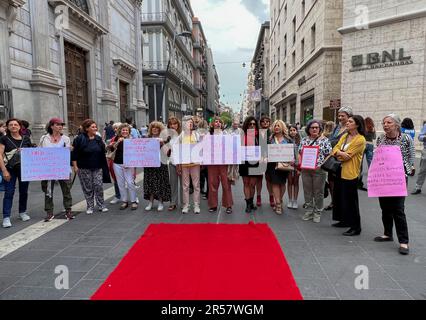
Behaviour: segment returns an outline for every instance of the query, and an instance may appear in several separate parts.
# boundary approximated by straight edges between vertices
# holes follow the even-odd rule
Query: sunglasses
[[[310,127],[310,129],[321,129],[318,127]]]
[[[255,127],[256,123],[252,122],[249,124],[253,126],[254,125]]]

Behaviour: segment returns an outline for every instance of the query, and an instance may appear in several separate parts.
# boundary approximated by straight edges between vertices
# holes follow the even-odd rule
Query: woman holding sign
[[[294,160],[293,163],[286,168],[281,169],[279,163],[270,162],[268,163],[267,174],[270,179],[275,202],[275,210],[276,214],[281,215],[283,214],[283,208],[282,203],[286,188],[286,184],[289,172],[294,170]],[[273,123],[272,127],[273,133],[269,140],[269,144],[293,144],[292,140],[288,134],[288,130],[286,124],[282,120],[278,120]]]
[[[153,207],[154,200],[158,200],[159,204],[157,210],[158,212],[162,212],[164,210],[164,206],[163,202],[169,202],[171,199],[171,189],[169,179],[169,174],[168,169],[167,162],[162,161],[160,168],[144,168],[144,199],[149,201],[148,206],[144,209],[147,211],[151,211]],[[161,138],[161,134],[164,129],[164,125],[160,122],[155,121],[150,124],[148,132],[148,138],[154,139],[158,139],[160,142],[160,148],[162,148],[164,144],[168,143]]]
[[[87,119],[82,124],[82,133],[76,137],[73,143],[72,159],[74,170],[79,176],[80,181],[87,204],[87,215],[93,214],[96,201],[99,211],[104,212],[110,211],[105,207],[103,183],[111,183],[110,175],[106,158],[106,148],[101,136],[97,135],[98,129],[97,125],[92,119]]]
[[[208,165],[208,173],[209,191],[208,200],[209,212],[213,213],[217,212],[218,208],[218,193],[219,185],[222,184],[222,206],[226,208],[226,214],[232,214],[233,199],[232,196],[231,184],[228,178],[228,165]],[[210,130],[210,135],[220,136],[224,134],[223,130],[224,126],[223,121],[219,117],[215,117],[211,123]],[[216,152],[213,149],[212,152]],[[227,149],[225,152],[229,152]]]
[[[71,151],[71,145],[70,138],[63,134],[64,121],[58,118],[52,118],[47,125],[47,134],[41,137],[39,145],[43,148],[67,148]],[[45,210],[47,215],[44,222],[51,222],[54,218],[54,212],[53,194],[55,181],[42,181],[41,183],[42,189],[45,194]],[[70,179],[66,180],[62,180],[58,181],[59,185],[60,185],[63,197],[63,203],[65,210],[65,216],[67,220],[71,220],[75,218],[72,214],[71,210],[72,206],[72,198],[71,191],[72,183]]]
[[[120,126],[117,131],[117,135],[115,139],[113,144],[108,147],[111,151],[115,151],[114,162],[113,166],[115,175],[119,189],[122,203],[119,210],[126,210],[129,206],[128,197],[128,193],[130,193],[131,210],[138,210],[137,197],[137,193],[136,186],[134,182],[134,168],[129,168],[124,166],[124,139],[131,139],[131,132],[132,128],[129,124],[125,123]]]
[[[358,186],[358,178],[360,173],[363,156],[366,147],[365,130],[365,124],[364,119],[360,116],[356,115],[349,117],[346,125],[347,133],[340,140],[333,150],[332,155],[342,162],[341,168],[341,174],[336,176],[335,182],[334,195],[333,220],[340,221],[332,226],[343,228],[349,227],[350,229],[342,234],[345,236],[355,236],[361,234],[361,222],[359,209]]]
[[[409,240],[408,229],[405,212],[405,196],[395,197],[379,197],[380,206],[382,211],[382,219],[384,227],[384,236],[377,237],[373,240],[377,242],[388,242],[393,241],[393,225],[395,222],[396,231],[400,245],[399,252],[403,255],[409,255]],[[401,122],[400,117],[394,114],[391,114],[383,119],[383,127],[385,134],[380,136],[377,141],[377,147],[386,146],[400,146],[402,156],[404,169],[406,176],[412,176],[414,172],[415,150],[413,140],[406,134],[401,133]]]
[[[303,138],[300,147],[302,178],[305,200],[309,210],[304,215],[302,220],[307,221],[312,220],[316,223],[320,223],[321,215],[324,209],[324,191],[327,174],[321,167],[325,160],[333,150],[330,142],[327,137],[322,136],[323,127],[321,122],[317,120],[311,120],[308,124],[306,128],[307,137]]]
[[[27,136],[21,136],[20,132],[21,128],[21,123],[19,119],[11,118],[6,123],[6,135],[0,138],[0,165],[5,183],[5,192],[3,202],[3,227],[8,228],[12,227],[10,219],[15,191],[16,181],[19,180],[19,216],[21,220],[25,222],[31,219],[30,218],[27,213],[27,206],[29,182],[25,182],[21,181],[21,167],[20,152],[22,148],[31,148],[33,145],[30,138]]]

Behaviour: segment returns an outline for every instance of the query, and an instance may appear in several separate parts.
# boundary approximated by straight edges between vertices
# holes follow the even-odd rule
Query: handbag
[[[339,176],[342,168],[342,162],[337,159],[331,153],[325,160],[321,168],[325,171],[333,174]],[[341,148],[342,152],[344,148],[348,139],[349,135],[348,134]]]
[[[280,171],[286,171],[290,172],[295,170],[295,168],[292,164],[283,162],[278,162],[276,165],[275,170]]]
[[[6,166],[13,169],[15,167],[20,165],[21,161],[21,154],[20,150],[22,147],[24,140],[24,136],[22,139],[21,143],[19,147],[11,140],[6,136],[7,138],[16,148],[12,150],[9,152],[5,152],[4,162],[5,166]]]

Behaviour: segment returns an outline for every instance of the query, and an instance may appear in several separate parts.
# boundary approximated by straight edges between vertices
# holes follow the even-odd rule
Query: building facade
[[[204,113],[204,119],[208,119],[213,116],[217,113],[220,101],[220,86],[219,77],[214,63],[214,59],[212,51],[209,46],[207,49],[207,88],[208,92],[207,97],[207,107]]]
[[[339,29],[343,37],[342,82],[342,103],[353,107],[355,112],[365,117],[369,116],[375,121],[377,130],[382,130],[381,122],[384,116],[392,112],[399,114],[401,118],[408,117],[413,119],[417,131],[421,130],[423,123],[426,119],[426,44],[426,0],[418,0],[384,1],[380,3],[376,1],[364,1],[361,7],[356,0],[344,0],[344,10],[343,27]],[[368,25],[359,23],[368,21]],[[360,16],[360,12],[366,17]]]
[[[41,135],[49,118],[58,116],[64,119],[70,134],[74,134],[83,120],[90,117],[101,125],[111,120],[118,121],[131,116],[137,124],[145,124],[147,111],[143,96],[142,59],[140,18],[141,0],[101,1],[97,0],[0,0],[0,78],[2,86],[12,90],[13,108],[8,115],[29,121],[33,132],[36,137]]]
[[[258,118],[264,115],[270,116],[269,97],[269,74],[270,60],[269,53],[270,49],[269,44],[269,35],[270,23],[266,21],[262,26],[259,34],[257,44],[252,62],[254,65],[254,84],[255,90],[260,90],[261,96],[261,101],[256,101],[254,114]]]
[[[142,7],[143,46],[145,98],[149,108],[149,121],[160,120],[164,121],[171,116],[176,116],[181,119],[183,115],[195,113],[198,91],[194,86],[194,76],[196,65],[193,57],[192,20],[194,16],[189,0],[144,0]]]
[[[208,69],[207,60],[207,40],[203,30],[202,25],[198,18],[194,17],[193,20],[193,27],[192,31],[193,37],[193,56],[196,67],[194,71],[194,85],[198,92],[198,96],[196,99],[196,103],[195,108],[199,111],[207,111],[207,98],[208,94],[207,87],[207,73]]]
[[[276,110],[276,118],[284,120],[285,122],[306,124],[310,119],[315,118],[333,120],[334,114],[330,107],[331,101],[339,100],[341,93],[341,78],[342,38],[337,29],[342,26],[343,6],[343,0],[329,1],[325,0],[277,1],[271,0],[270,5],[271,10],[270,33],[270,71],[269,75],[270,95],[270,106]]]

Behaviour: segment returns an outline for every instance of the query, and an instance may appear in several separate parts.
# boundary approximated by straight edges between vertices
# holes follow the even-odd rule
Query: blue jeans
[[[16,186],[16,181],[19,180],[19,213],[25,213],[27,209],[28,191],[29,186],[29,182],[22,182],[20,177],[12,170],[8,170],[11,177],[9,182],[5,181],[5,190],[3,202],[3,218],[10,218]]]
[[[373,159],[374,151],[374,145],[370,144],[368,144],[366,145],[365,154],[368,166],[368,168],[369,168]]]

